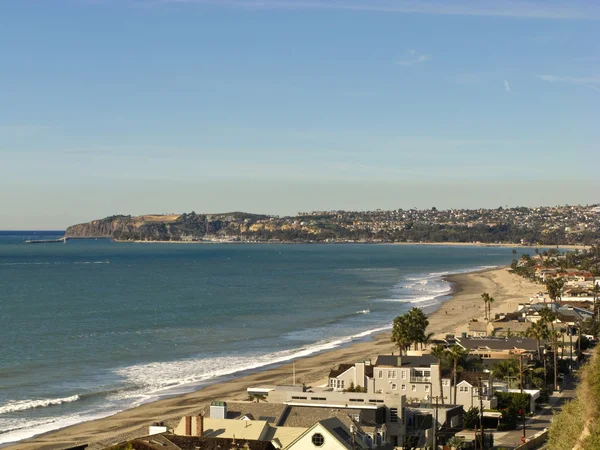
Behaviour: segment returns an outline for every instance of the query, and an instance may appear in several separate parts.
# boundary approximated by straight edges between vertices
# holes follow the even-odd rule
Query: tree
[[[406,314],[407,318],[407,323],[409,328],[409,332],[410,342],[415,344],[415,350],[418,350],[418,344],[425,342],[427,338],[426,334],[426,330],[429,323],[427,317],[420,308],[414,307]]]
[[[545,285],[550,298],[554,303],[558,299],[560,299],[564,285],[564,280],[559,278],[551,278],[545,281]]]
[[[539,322],[535,322],[530,325],[526,332],[526,336],[530,338],[535,339],[537,344],[538,358],[540,360],[542,359],[541,346],[541,340],[544,340],[548,338],[548,329],[546,323],[542,320],[537,321]]]
[[[495,301],[495,299],[493,297],[489,296],[488,301],[488,312],[489,310],[488,317],[491,322],[491,306]]]
[[[479,420],[479,415],[480,415],[478,407],[472,407],[468,410],[463,412],[463,422],[464,428],[471,429],[475,428]]]
[[[484,304],[484,311],[485,319],[488,320],[487,308],[490,297],[489,293],[485,292],[481,294]]]
[[[444,405],[444,397],[442,381],[441,373],[442,367],[442,360],[448,356],[447,350],[441,345],[437,345],[431,349],[431,355],[436,358],[438,363],[439,369],[439,374],[438,378],[439,382],[439,387],[441,400],[441,404]]]
[[[553,347],[554,373],[554,390],[556,390],[558,385],[558,375],[557,352],[557,345],[558,340],[554,328],[554,322],[556,319],[556,314],[551,310],[547,306],[540,311],[541,318],[545,323],[549,323],[551,327],[551,332],[550,336],[552,340]]]
[[[467,356],[469,352],[462,347],[455,344],[448,351],[448,357],[452,360],[453,364],[452,378],[453,382],[454,396],[453,395],[454,402],[456,402],[457,390],[457,380],[458,364],[459,360]]]
[[[492,373],[495,379],[496,378],[505,380],[508,379],[510,387],[510,378],[515,377],[519,370],[518,364],[515,359],[507,359],[494,364],[492,367]]]
[[[463,449],[465,445],[465,440],[457,436],[453,436],[447,441],[447,445],[457,450],[459,450]]]
[[[410,347],[412,341],[411,337],[410,332],[407,316],[401,315],[395,318],[393,322],[392,334],[391,339],[399,349],[400,355],[402,355],[404,351]]]
[[[597,322],[597,311],[596,304],[598,296],[600,293],[600,284],[597,283],[594,275],[593,282],[594,280],[594,285],[592,290],[593,296],[593,309],[592,311],[593,315],[592,317],[594,322]],[[596,337],[595,333],[593,337]]]

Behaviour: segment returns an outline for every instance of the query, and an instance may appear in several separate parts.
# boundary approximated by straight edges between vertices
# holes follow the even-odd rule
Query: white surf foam
[[[136,365],[116,370],[117,374],[125,378],[126,384],[137,389],[126,390],[112,395],[111,399],[137,398],[136,403],[144,403],[175,389],[187,385],[191,385],[238,373],[262,368],[266,366],[285,363],[295,359],[308,356],[312,354],[332,349],[353,341],[381,331],[388,330],[392,326],[385,326],[344,337],[318,342],[310,346],[261,355],[253,355],[191,359],[168,362],[160,362]]]
[[[100,414],[77,414],[55,418],[33,419],[0,419],[0,429],[3,430],[0,434],[0,445],[19,441],[30,438],[37,435],[76,424],[101,418],[119,412],[115,411],[107,412]]]
[[[0,414],[4,414],[9,413],[37,408],[60,405],[64,403],[69,403],[74,402],[80,399],[79,395],[75,395],[70,397],[49,399],[32,399],[16,401],[10,401],[5,405],[0,407]]]

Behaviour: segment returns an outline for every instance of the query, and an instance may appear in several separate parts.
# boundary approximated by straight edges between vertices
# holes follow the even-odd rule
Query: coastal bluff
[[[428,209],[357,211],[324,211],[302,212],[292,216],[279,216],[236,212],[209,214],[191,212],[182,214],[116,215],[68,227],[65,238],[111,238],[118,241],[163,242],[261,242],[300,243],[304,242],[341,243],[423,243],[503,245],[591,245],[600,241],[600,205],[586,206],[544,207],[532,208],[462,209],[440,210],[434,208]]]
[[[268,218],[267,216],[234,212],[235,213],[213,214],[208,215],[192,213],[159,215],[157,214],[137,216],[123,215],[117,215],[68,227],[65,234],[65,238],[111,238],[121,241],[170,241],[177,242],[209,240],[239,240],[244,233],[251,233],[257,231],[254,225],[259,221]]]

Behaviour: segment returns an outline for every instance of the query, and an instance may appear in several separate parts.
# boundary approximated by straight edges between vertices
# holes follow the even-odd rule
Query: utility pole
[[[433,434],[433,450],[437,450],[437,430],[438,410],[438,396],[435,396],[435,408],[434,413]]]
[[[484,438],[483,417],[483,401],[482,397],[483,393],[482,385],[482,381],[481,377],[478,378],[479,384],[479,391],[480,415],[479,419],[480,417],[481,444],[481,450],[485,449],[484,448]]]
[[[572,372],[573,366],[572,368],[573,362],[573,358],[572,360],[573,352],[573,345],[572,338],[573,330],[569,325],[569,329],[570,347],[570,357],[569,368],[569,372],[572,373]]]
[[[523,356],[521,353],[519,358],[520,364],[520,391],[522,395],[523,393],[523,359],[522,361]],[[522,433],[522,442],[525,443],[526,439],[526,435],[525,412],[524,408],[521,409],[522,413],[522,420],[523,424]]]

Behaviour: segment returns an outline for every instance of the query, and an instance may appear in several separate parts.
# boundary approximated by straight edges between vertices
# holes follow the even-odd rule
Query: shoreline
[[[96,238],[99,239],[108,239],[117,243],[148,244],[187,244],[200,245],[204,244],[208,245],[221,244],[274,245],[377,245],[422,246],[477,247],[493,247],[500,248],[547,249],[551,248],[572,250],[577,249],[584,250],[590,247],[582,244],[533,245],[524,245],[516,243],[494,243],[472,242],[384,242],[368,241],[364,242],[354,241],[336,241],[332,242],[302,241],[240,241],[232,240],[214,241],[210,240],[190,241],[174,241],[170,240],[166,241],[162,240],[158,241],[140,240],[121,240],[108,237]],[[95,238],[87,238],[67,237],[68,240],[97,239]]]
[[[246,401],[246,388],[260,384],[292,384],[292,364],[296,365],[296,381],[310,385],[320,385],[325,383],[329,370],[341,363],[352,362],[375,357],[379,354],[389,353],[394,350],[389,331],[379,332],[375,330],[372,334],[308,356],[215,379],[199,386],[197,390],[183,394],[179,394],[151,402],[102,418],[80,423],[41,434],[18,442],[3,444],[2,448],[27,450],[60,448],[88,442],[90,450],[97,449],[131,438],[147,434],[147,426],[156,421],[164,421],[171,427],[183,415],[197,414],[213,400]],[[452,291],[448,294],[450,298],[439,305],[437,310],[429,315],[430,325],[428,330],[434,332],[437,338],[448,333],[459,334],[468,328],[468,321],[472,318],[482,318],[483,306],[480,296],[482,292],[488,292],[497,299],[492,308],[493,312],[513,310],[518,302],[525,301],[541,288],[508,273],[504,266],[476,271],[442,276],[444,280],[451,283]]]

